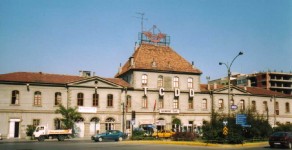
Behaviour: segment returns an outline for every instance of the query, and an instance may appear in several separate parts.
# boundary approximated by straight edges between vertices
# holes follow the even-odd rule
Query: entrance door
[[[19,136],[19,122],[15,122],[14,136],[14,138],[18,138]]]
[[[19,131],[20,119],[10,119],[9,122],[9,134],[8,138],[18,138],[19,136]]]

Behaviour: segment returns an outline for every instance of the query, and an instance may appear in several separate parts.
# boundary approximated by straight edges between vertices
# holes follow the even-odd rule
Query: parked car
[[[269,138],[269,143],[270,147],[274,147],[280,145],[278,146],[288,147],[290,150],[292,147],[292,132],[276,132],[272,134]]]
[[[110,140],[121,141],[127,137],[128,136],[124,133],[118,130],[109,130],[104,133],[98,134],[92,136],[91,139],[96,142],[100,142],[104,140]]]
[[[170,138],[171,137],[176,133],[169,130],[161,130],[163,131],[158,131],[157,133],[157,131],[152,134],[152,137],[161,138]]]

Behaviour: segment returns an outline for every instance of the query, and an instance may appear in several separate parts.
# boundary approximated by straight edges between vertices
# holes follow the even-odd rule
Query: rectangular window
[[[147,96],[143,96],[142,99],[142,108],[147,108],[148,107]]]
[[[159,109],[163,109],[164,107],[164,102],[163,97],[160,97],[159,99],[159,103],[158,107]]]
[[[194,103],[193,102],[193,98],[189,98],[188,103],[188,109],[193,109],[194,107],[193,108]]]
[[[41,92],[37,91],[36,91],[34,95],[34,105],[36,106],[40,106],[41,104]]]
[[[263,109],[265,113],[266,111],[267,113],[268,109],[267,101],[264,101],[263,104]]]
[[[95,94],[97,93],[93,94],[93,97],[92,106],[97,107],[99,106],[99,94]]]
[[[291,112],[290,111],[290,106],[288,102],[285,104],[286,112],[287,113]]]
[[[129,95],[127,96],[126,107],[127,109],[131,109],[131,96]]]
[[[130,129],[131,127],[131,120],[127,120],[126,123],[126,129]]]
[[[113,95],[112,94],[108,94],[107,107],[113,107]]]
[[[148,80],[148,76],[145,74],[143,74],[142,77],[142,85],[147,85]]]
[[[77,96],[77,106],[83,106],[84,97],[83,93],[78,93]]]
[[[19,103],[19,91],[15,90],[13,91],[12,92],[12,97],[11,104],[16,105],[20,104]]]
[[[204,99],[202,101],[202,108],[203,110],[207,110],[207,101],[208,100]]]
[[[40,125],[40,119],[33,119],[33,126],[35,127],[39,125]]]
[[[179,86],[179,78],[178,77],[174,77],[173,80],[173,86],[174,88],[178,88]]]
[[[187,83],[188,88],[193,88],[193,78],[188,78],[188,85]]]
[[[240,110],[245,110],[245,101],[244,100],[240,100]]]
[[[179,107],[179,102],[177,98],[176,97],[173,101],[173,107],[174,109],[178,109]]]
[[[62,97],[60,92],[56,92],[55,95],[55,106],[61,104]]]

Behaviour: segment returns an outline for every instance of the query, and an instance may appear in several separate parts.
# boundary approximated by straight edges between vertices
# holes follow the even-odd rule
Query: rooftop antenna
[[[145,20],[149,20],[146,18],[144,18],[145,13],[137,12],[135,13],[142,16],[141,17],[137,17],[135,18],[141,19],[141,33],[144,31],[143,26],[144,19]]]

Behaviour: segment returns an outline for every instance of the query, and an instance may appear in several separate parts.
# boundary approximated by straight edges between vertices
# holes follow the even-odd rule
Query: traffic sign
[[[224,125],[223,131],[223,135],[226,135],[224,136],[228,135],[228,128],[225,126]]]
[[[245,125],[246,125],[246,117],[247,119],[246,114],[237,114],[236,117],[236,124]]]

